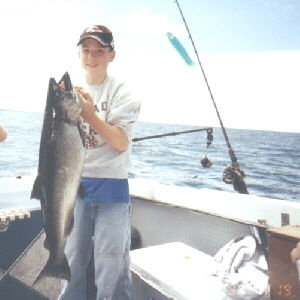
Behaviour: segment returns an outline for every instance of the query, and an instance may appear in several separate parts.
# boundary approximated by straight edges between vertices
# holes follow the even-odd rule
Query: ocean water
[[[132,154],[132,163],[129,174],[130,177],[149,178],[165,184],[184,186],[189,186],[195,188],[206,188],[234,192],[232,185],[226,184],[222,181],[222,174],[227,165],[231,162],[221,128],[214,128],[214,140],[211,146],[206,151],[206,131],[141,141],[133,143]],[[238,160],[240,167],[246,174],[245,180],[250,194],[292,201],[300,201],[300,133],[293,133],[235,129],[227,129],[227,133]],[[0,177],[10,177],[18,175],[34,175],[37,171],[39,146],[43,114],[35,112],[21,112],[0,110],[0,122],[8,132],[8,137],[6,141],[0,144]],[[135,137],[139,137],[176,131],[193,129],[198,127],[185,125],[163,124],[139,122],[136,127]],[[213,164],[211,168],[203,168],[200,161],[206,154]]]

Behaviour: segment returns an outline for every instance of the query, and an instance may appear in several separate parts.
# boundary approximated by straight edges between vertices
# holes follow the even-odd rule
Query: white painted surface
[[[160,184],[154,180],[135,178],[129,179],[131,196],[133,196],[169,205],[176,206],[196,211],[214,215],[230,219],[249,224],[259,224],[259,220],[265,220],[268,227],[281,227],[281,213],[285,213],[289,214],[290,224],[295,225],[300,225],[300,202],[294,202],[268,198],[251,195],[245,195],[234,192],[227,192],[208,189],[200,189]],[[14,203],[19,207],[30,207],[34,209],[39,207],[39,201],[34,200],[30,200],[30,193],[34,182],[34,178],[30,176],[26,176],[19,179],[13,178],[0,178],[0,209],[3,209],[3,205]]]
[[[289,214],[290,222],[291,225],[300,225],[300,202],[294,202],[250,195],[246,195],[235,192],[231,193],[227,192],[208,189],[198,189],[187,187],[174,186],[161,184],[155,181],[146,179],[130,179],[130,192],[132,196],[140,197],[152,201],[160,202],[166,204],[185,208],[196,211],[214,215],[246,223],[259,225],[258,219],[265,220],[268,227],[281,227],[281,213],[285,213]]]
[[[176,242],[134,250],[130,252],[132,269],[141,279],[157,289],[166,296],[179,300],[197,300],[201,299],[210,300],[218,300],[222,299],[224,294],[221,289],[221,284],[218,278],[212,275],[216,267],[213,257],[182,243]]]

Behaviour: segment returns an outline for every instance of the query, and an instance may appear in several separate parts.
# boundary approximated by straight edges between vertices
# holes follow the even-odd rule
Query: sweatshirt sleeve
[[[111,105],[109,105],[107,115],[106,121],[111,125],[121,128],[126,134],[130,141],[132,137],[132,131],[134,123],[137,121],[139,115],[140,109],[140,101],[136,100],[128,88],[124,83],[120,83],[117,87],[112,96]]]

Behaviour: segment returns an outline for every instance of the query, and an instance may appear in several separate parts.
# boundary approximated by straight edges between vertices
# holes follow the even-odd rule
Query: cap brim
[[[77,46],[81,44],[83,40],[88,39],[86,38],[91,38],[95,40],[100,43],[101,46],[104,47],[108,47],[111,45],[106,43],[105,43],[97,36],[90,34],[92,35],[86,35],[80,39],[78,43],[77,42]]]

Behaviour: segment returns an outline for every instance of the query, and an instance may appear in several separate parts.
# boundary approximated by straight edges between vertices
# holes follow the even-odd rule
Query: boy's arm
[[[6,139],[7,135],[7,133],[1,125],[0,126],[0,142],[4,141]]]
[[[125,151],[128,146],[128,141],[127,137],[125,133],[121,128],[111,125],[100,119],[97,115],[94,110],[94,105],[93,100],[90,95],[81,88],[76,87],[77,92],[82,96],[83,103],[83,107],[81,115],[82,118],[93,127],[93,128],[106,142],[108,144],[114,149],[119,152]]]

